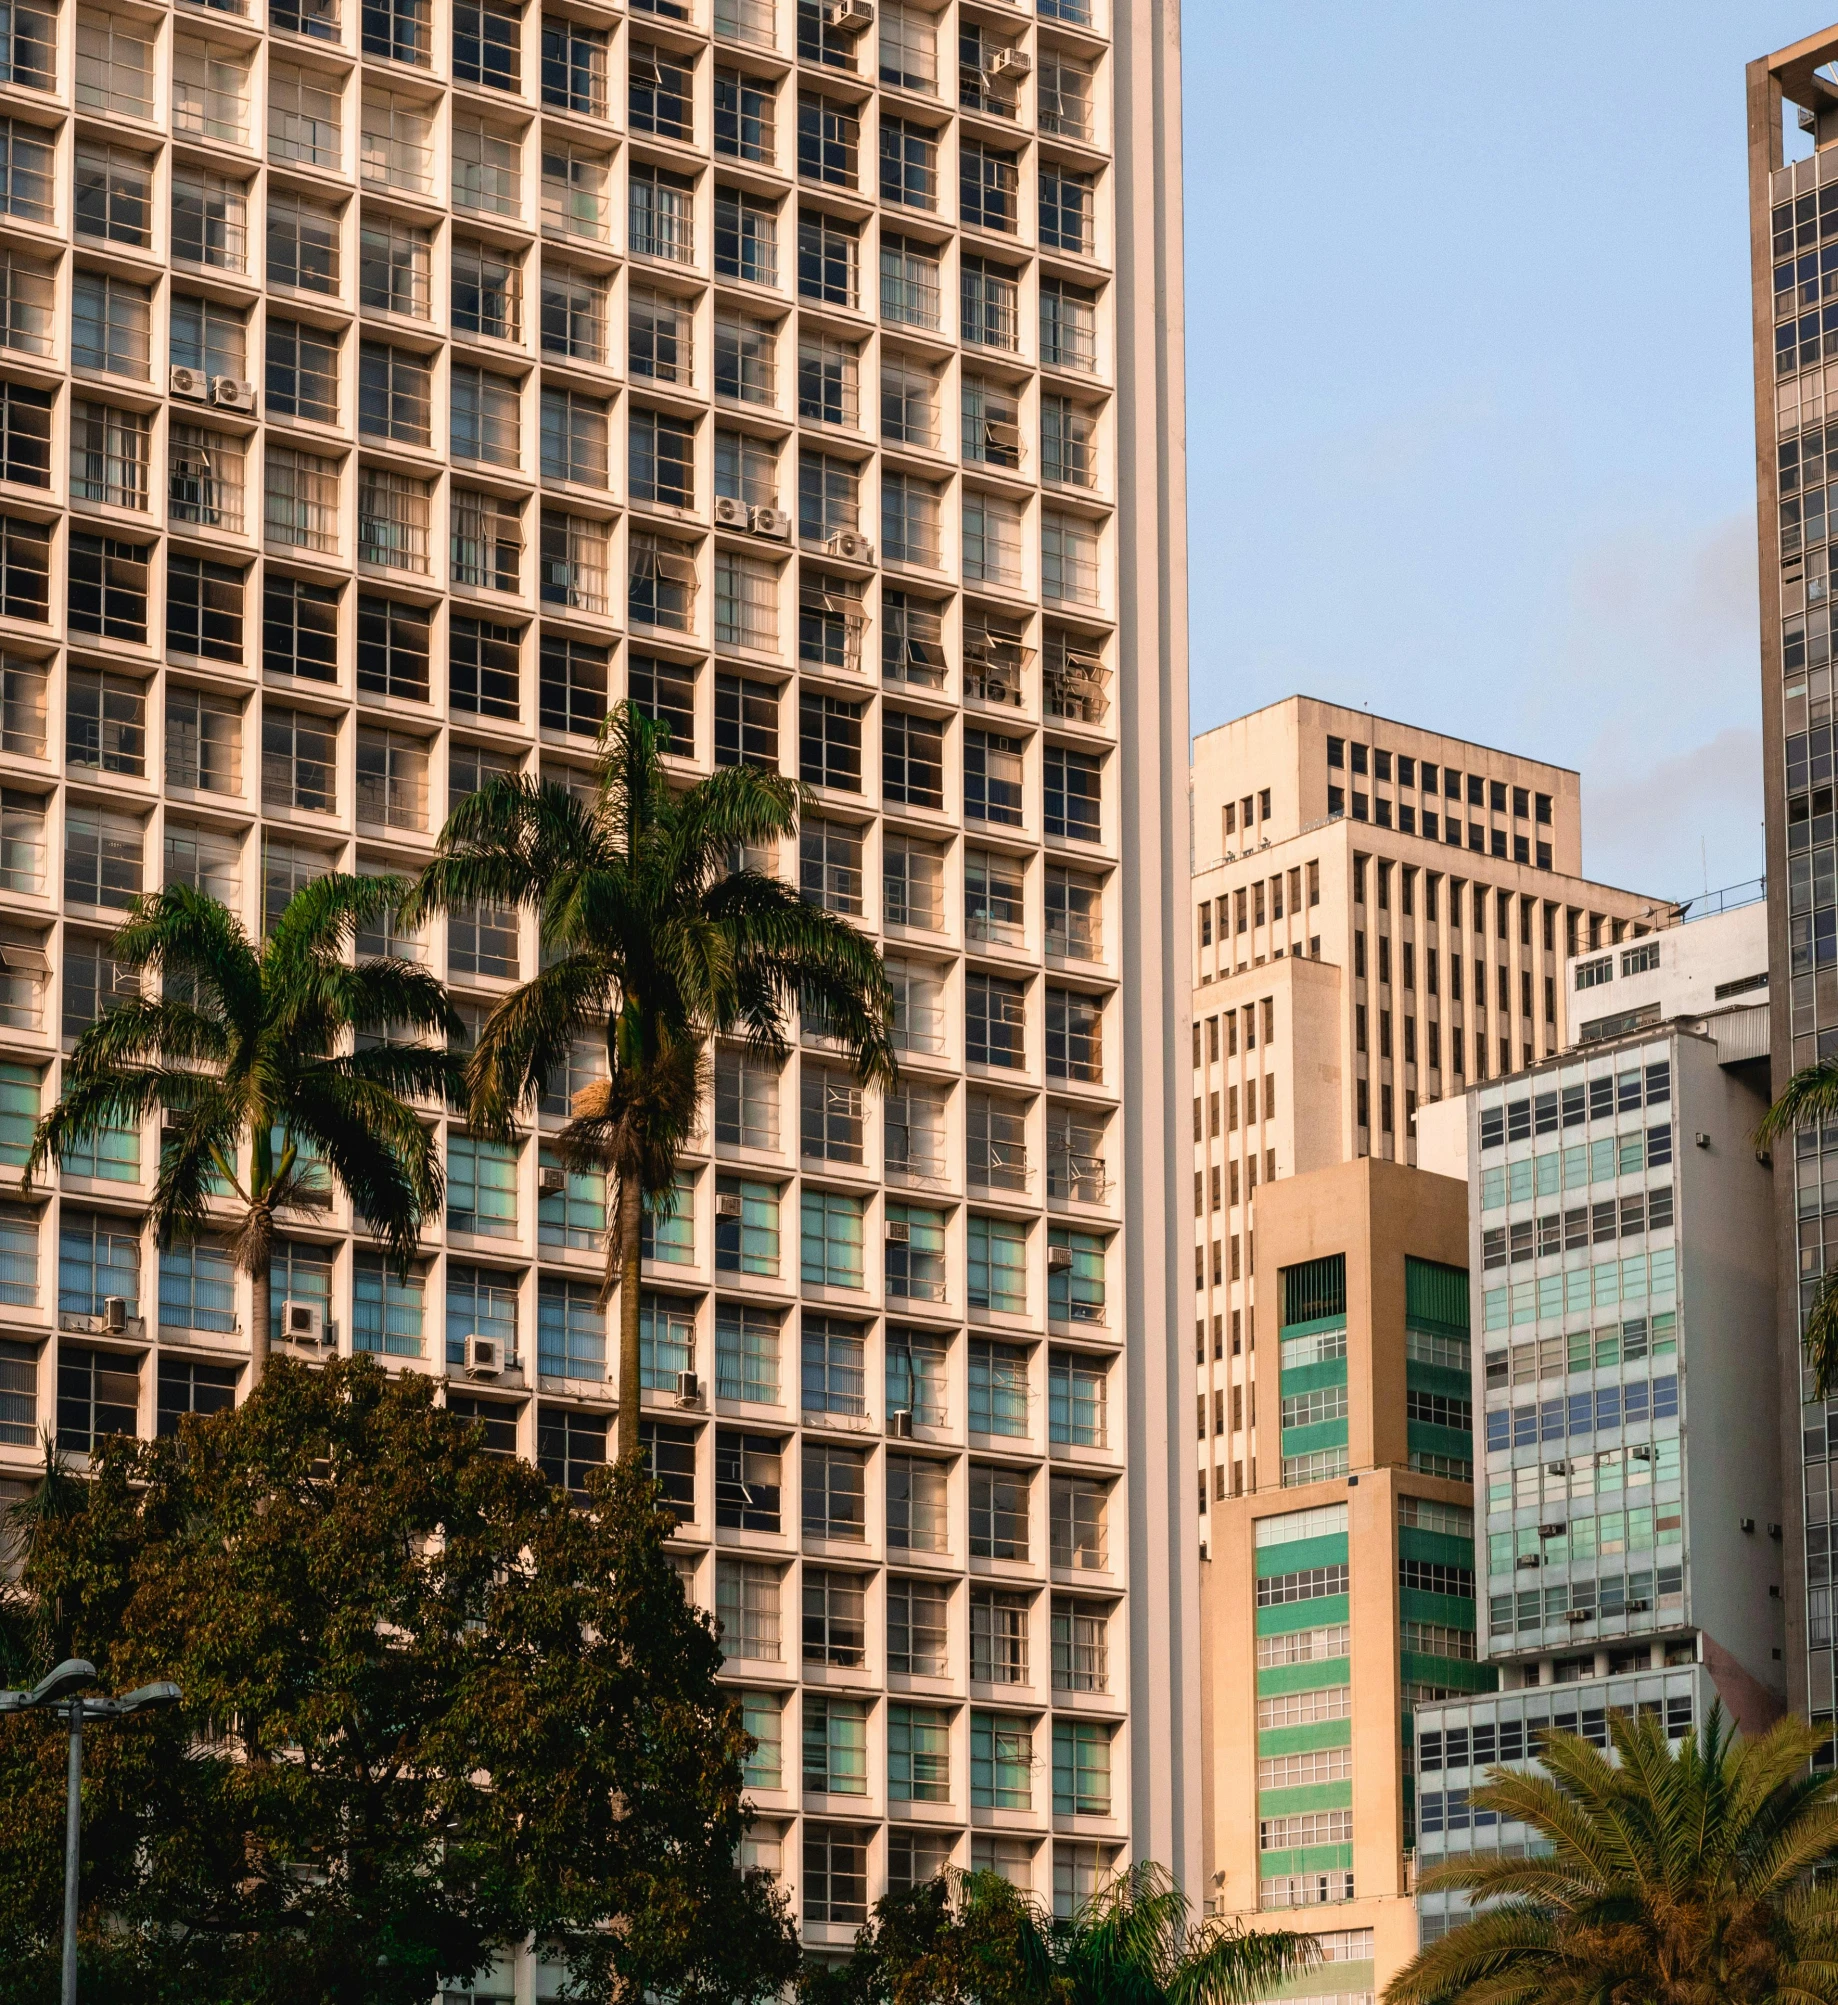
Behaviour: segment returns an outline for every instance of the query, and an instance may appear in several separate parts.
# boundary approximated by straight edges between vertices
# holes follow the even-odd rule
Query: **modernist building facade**
[[[1416,1707],[1414,1834],[1419,1873],[1454,1858],[1523,1849],[1529,1833],[1472,1801],[1490,1766],[1531,1767],[1544,1731],[1570,1731],[1606,1748],[1614,1713],[1656,1712],[1674,1740],[1704,1724],[1713,1703],[1743,1731],[1760,1732],[1782,1711],[1789,1679],[1776,1385],[1753,1361],[1771,1350],[1774,1298],[1770,1232],[1773,1176],[1750,1139],[1769,1094],[1765,946],[1759,904],[1665,933],[1615,955],[1641,965],[1604,971],[1602,955],[1572,961],[1567,980],[1579,997],[1616,987],[1644,1022],[1585,1042],[1505,1084],[1477,1087],[1424,1120],[1425,1155],[1468,1184],[1471,1268],[1479,1277],[1473,1392],[1485,1465],[1476,1482],[1477,1645],[1501,1689],[1485,1698]],[[1460,1894],[1420,1895],[1422,1939],[1432,1939],[1467,1912]],[[1707,1013],[1693,1006],[1721,987],[1734,991]]]
[[[1838,98],[1823,71],[1838,57],[1838,26],[1749,64],[1747,76],[1766,863],[1770,920],[1772,1039],[1778,1078],[1838,1050],[1838,948],[1834,948],[1833,823],[1831,790],[1832,650],[1826,587],[1829,545],[1825,508],[1827,415],[1838,414],[1838,377],[1828,363],[1820,252],[1838,233]],[[1837,1251],[1823,1173],[1838,1137],[1829,1131],[1804,1133],[1775,1156],[1779,1395],[1786,1494],[1789,1689],[1794,1709],[1824,1720],[1834,1714],[1834,1683],[1827,1531],[1833,1508],[1830,1474],[1838,1426],[1829,1407],[1815,1402],[1801,1362],[1800,1330],[1812,1293]]]
[[[1336,1963],[1301,1988],[1354,2000],[1381,1988],[1416,1948],[1407,1721],[1413,1704],[1492,1687],[1476,1641],[1471,1266],[1463,1184],[1424,1167],[1417,1134],[1422,1111],[1478,1082],[1515,1075],[1562,1049],[1571,1015],[1566,957],[1653,938],[1674,916],[1670,904],[1583,879],[1577,775],[1466,741],[1295,697],[1198,738],[1193,769],[1192,1269],[1196,1443],[1206,1649],[1208,1893],[1216,1911],[1247,1916],[1316,1906]]]
[[[884,946],[899,1004],[902,1085],[864,1101],[814,1028],[782,1071],[722,1051],[676,1213],[650,1243],[643,1302],[648,1441],[677,1509],[684,1579],[719,1618],[758,1747],[748,1857],[780,1873],[810,1943],[844,1943],[879,1892],[950,1862],[992,1864],[1064,1907],[1132,1850],[1194,1877],[1191,1482],[1177,1454],[1183,1269],[1166,1227],[1186,946],[1168,876],[1185,742],[1176,9],[1085,0],[631,0],[229,0],[207,5],[24,0],[0,49],[0,418],[0,1155],[16,1166],[75,1035],[127,985],[108,939],[136,893],[177,880],[212,890],[257,933],[298,885],[329,869],[414,872],[453,801],[500,772],[586,785],[606,704],[627,695],[669,725],[673,775],[747,761],[801,777],[814,796],[794,852],[760,859]],[[596,1298],[607,1193],[551,1153],[587,1050],[508,1149],[441,1116],[450,1199],[407,1282],[390,1273],[337,1194],[289,1225],[275,1264],[275,1338],[436,1375],[497,1446],[576,1486],[607,1455],[616,1359]],[[49,1192],[2,1194],[0,1480],[27,1480],[45,1427],[76,1457],[111,1429],[151,1434],[240,1396],[250,1307],[219,1242],[158,1253],[141,1221],[159,1143],[152,1129],[107,1136]],[[384,942],[442,973],[475,1023],[537,963],[531,922],[484,909]]]

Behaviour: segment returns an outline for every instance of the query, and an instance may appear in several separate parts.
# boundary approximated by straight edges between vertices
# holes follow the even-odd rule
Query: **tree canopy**
[[[281,1358],[246,1404],[155,1442],[110,1437],[86,1482],[33,1522],[24,1571],[0,1611],[33,1675],[67,1654],[91,1658],[107,1690],[176,1678],[182,1706],[99,1729],[87,1745],[82,1900],[85,1996],[250,2005],[317,1999],[415,2005],[488,1965],[495,1949],[532,1937],[567,1965],[582,1997],[746,2002],[770,1994],[795,1968],[795,1936],[771,1881],[735,1871],[747,1737],[715,1677],[720,1652],[710,1620],[686,1601],[651,1485],[633,1464],[594,1474],[590,1506],[578,1509],[528,1464],[486,1452],[477,1428],[435,1405],[429,1380],[391,1380],[363,1356],[314,1372]],[[9,1715],[0,1730],[0,1999],[56,1996],[66,1742],[46,1719]]]

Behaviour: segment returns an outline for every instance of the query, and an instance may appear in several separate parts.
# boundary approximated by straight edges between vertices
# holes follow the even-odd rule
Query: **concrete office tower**
[[[676,1216],[653,1234],[644,1305],[648,1420],[693,1593],[719,1614],[759,1748],[749,1857],[780,1871],[811,1943],[842,1944],[882,1890],[946,1862],[992,1864],[1064,1906],[1127,1852],[1195,1877],[1192,1486],[1182,1461],[1184,1264],[1167,1230],[1186,950],[1170,882],[1186,743],[1177,14],[1171,0],[948,0],[234,0],[178,7],[24,0],[4,17],[0,801],[0,1156],[16,1164],[73,1037],[123,986],[106,943],[136,892],[181,879],[223,896],[254,931],[317,872],[416,869],[455,799],[505,771],[583,784],[609,697],[669,720],[673,774],[753,761],[811,783],[800,846],[764,861],[885,944],[899,998],[904,1085],[865,1104],[813,1025],[782,1072],[723,1050]],[[389,1274],[339,1197],[289,1225],[275,1262],[275,1335],[441,1377],[497,1445],[575,1484],[606,1455],[615,1360],[596,1300],[606,1193],[551,1154],[567,1091],[593,1071],[586,1048],[514,1149],[444,1126],[450,1204],[406,1284]],[[111,1428],[149,1434],[239,1393],[250,1311],[218,1241],[160,1255],[141,1224],[158,1135],[112,1134],[44,1200],[0,1212],[0,1463],[30,1472],[42,1424],[78,1456]],[[475,1021],[538,963],[530,921],[481,910],[393,943],[450,979]]]
[[[1772,967],[1772,1042],[1778,1087],[1795,1069],[1838,1052],[1838,951],[1832,788],[1833,662],[1828,597],[1827,438],[1838,451],[1838,332],[1822,268],[1838,241],[1838,91],[1822,72],[1838,57],[1837,26],[1747,67],[1766,852]],[[1789,1690],[1794,1709],[1825,1720],[1835,1711],[1828,1536],[1834,1505],[1829,1476],[1838,1442],[1838,1408],[1816,1405],[1801,1360],[1799,1331],[1813,1292],[1838,1252],[1838,1134],[1828,1128],[1775,1151],[1779,1404],[1786,1489]]]
[[[1409,1807],[1401,1728],[1412,1702],[1492,1683],[1475,1661],[1466,1198],[1459,1183],[1416,1167],[1419,1109],[1468,1085],[1518,1072],[1561,1048],[1568,1011],[1561,976],[1567,953],[1645,937],[1672,918],[1669,904],[1584,881],[1576,774],[1305,698],[1292,698],[1200,737],[1194,755],[1193,1292],[1206,1667],[1208,1889],[1216,1911],[1238,1915],[1320,1905],[1334,1967],[1303,1988],[1353,1998],[1382,1987],[1417,1944],[1405,1863]]]
[[[1786,1692],[1777,1398],[1773,1374],[1755,1365],[1773,1354],[1772,1177],[1749,1140],[1768,1096],[1767,963],[1759,903],[1568,964],[1567,988],[1581,1007],[1618,994],[1638,1024],[1587,1022],[1577,1047],[1509,1082],[1480,1087],[1427,1113],[1419,1126],[1422,1157],[1452,1176],[1467,1176],[1478,1332],[1472,1398],[1482,1418],[1480,1650],[1502,1689],[1488,1696],[1416,1709],[1416,1861],[1421,1872],[1457,1856],[1523,1849],[1530,1835],[1471,1802],[1490,1765],[1531,1767],[1544,1729],[1569,1730],[1605,1747],[1613,1712],[1660,1711],[1673,1739],[1703,1723],[1714,1701],[1744,1730],[1761,1730],[1780,1712]],[[1467,1912],[1461,1895],[1420,1895],[1422,1938],[1430,1941]]]

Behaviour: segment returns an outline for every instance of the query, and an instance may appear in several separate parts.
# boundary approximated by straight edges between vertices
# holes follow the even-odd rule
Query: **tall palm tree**
[[[1754,1138],[1758,1146],[1771,1146],[1802,1129],[1838,1122],[1838,1058],[1829,1058],[1802,1068],[1793,1074],[1756,1129]],[[1838,1388],[1838,1267],[1823,1274],[1808,1312],[1803,1337],[1804,1351],[1813,1373],[1815,1398],[1826,1401]]]
[[[806,2005],[1243,2005],[1320,1962],[1320,1948],[1314,1936],[1278,1930],[1247,1930],[1223,1920],[1195,1921],[1183,1892],[1163,1867],[1140,1861],[1096,1892],[1069,1918],[1050,1918],[1031,1896],[994,1873],[951,1873],[877,1903],[872,1921],[860,1931],[850,1963],[828,1969],[808,1964],[801,1983]]]
[[[1425,1948],[1388,1986],[1385,2005],[1585,2005],[1585,2001],[1637,2000],[1642,2005],[1751,2005],[1838,2000],[1838,1836],[1838,1777],[1810,1772],[1807,1759],[1830,1735],[1789,1717],[1752,1742],[1735,1738],[1714,1706],[1701,1734],[1686,1735],[1674,1754],[1657,1715],[1610,1716],[1616,1763],[1575,1735],[1553,1735],[1540,1754],[1545,1776],[1494,1769],[1473,1800],[1505,1821],[1521,1820],[1544,1842],[1536,1855],[1447,1866],[1423,1878],[1423,1888],[1462,1888],[1488,1907]]]
[[[395,1260],[405,1265],[443,1189],[439,1150],[407,1099],[458,1088],[446,1040],[460,1025],[438,980],[398,958],[345,959],[356,932],[393,910],[408,887],[400,879],[328,875],[296,891],[260,948],[221,902],[181,884],[142,898],[114,940],[113,953],[130,966],[161,975],[161,994],[123,1000],[84,1030],[66,1066],[62,1097],[38,1124],[25,1172],[26,1183],[99,1131],[161,1111],[166,1118],[150,1213],[162,1245],[205,1231],[214,1198],[241,1205],[234,1255],[253,1283],[250,1390],[261,1378],[269,1343],[271,1251],[277,1217],[324,1197],[323,1173],[334,1176]],[[353,1032],[428,1031],[441,1041],[346,1049]]]
[[[843,919],[804,903],[779,879],[732,861],[795,835],[804,791],[791,779],[742,765],[674,791],[658,756],[669,734],[629,703],[613,708],[602,730],[595,792],[588,800],[557,784],[510,777],[464,799],[450,816],[432,861],[402,912],[406,924],[433,908],[490,904],[531,909],[538,915],[544,965],[487,1020],[468,1065],[469,1120],[477,1133],[503,1137],[567,1064],[574,1043],[589,1036],[604,1040],[608,1076],[577,1094],[559,1144],[565,1161],[601,1167],[616,1183],[607,1280],[620,1288],[618,1456],[639,1452],[642,1213],[669,1215],[680,1154],[694,1127],[712,1037],[734,1035],[775,1058],[785,1054],[787,1009],[816,1011],[866,1083],[894,1079],[890,995],[878,950]]]

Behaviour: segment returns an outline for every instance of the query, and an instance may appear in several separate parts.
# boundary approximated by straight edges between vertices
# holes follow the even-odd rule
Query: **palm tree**
[[[1835,1056],[1804,1067],[1793,1074],[1756,1129],[1754,1139],[1758,1147],[1769,1147],[1801,1129],[1838,1122],[1838,1060]],[[1838,1387],[1838,1267],[1822,1275],[1807,1315],[1802,1343],[1814,1377],[1814,1397],[1822,1401],[1830,1398]]]
[[[1583,2001],[1639,2000],[1642,2005],[1731,2005],[1838,2000],[1838,1883],[1826,1875],[1838,1859],[1838,1776],[1810,1772],[1807,1759],[1830,1735],[1789,1717],[1752,1742],[1735,1738],[1714,1706],[1701,1734],[1686,1735],[1674,1755],[1657,1715],[1610,1716],[1616,1763],[1576,1736],[1553,1735],[1540,1754],[1546,1776],[1493,1769],[1473,1801],[1505,1821],[1520,1820],[1543,1842],[1535,1855],[1450,1865],[1424,1877],[1423,1888],[1461,1888],[1487,1907],[1421,1952],[1386,1989],[1386,2005],[1583,2005]]]
[[[510,777],[464,799],[449,818],[432,861],[402,912],[406,924],[438,906],[528,907],[538,914],[544,966],[487,1020],[468,1066],[469,1121],[477,1133],[505,1138],[586,1036],[604,1040],[608,1076],[576,1094],[559,1146],[565,1162],[602,1168],[617,1184],[606,1283],[620,1289],[618,1457],[639,1453],[642,1214],[669,1215],[680,1154],[694,1128],[712,1037],[736,1035],[758,1052],[783,1057],[789,1008],[816,1012],[866,1084],[894,1079],[890,995],[878,950],[843,919],[806,904],[779,879],[732,861],[795,835],[804,790],[785,777],[741,765],[673,791],[658,755],[669,734],[629,703],[613,708],[602,730],[595,791],[590,801],[557,784]]]
[[[1050,1918],[1032,1897],[993,1872],[953,1872],[877,1903],[872,1921],[860,1931],[850,1963],[829,1970],[807,1965],[802,1984],[806,2005],[1068,2005],[1243,2005],[1320,1962],[1320,1948],[1314,1936],[1275,1930],[1247,1930],[1223,1920],[1194,1921],[1186,1897],[1164,1868],[1140,1861],[1094,1893],[1070,1918]]]
[[[459,1083],[444,1040],[460,1027],[440,983],[424,970],[392,957],[346,962],[355,933],[392,910],[408,887],[400,879],[327,875],[296,891],[259,951],[228,908],[183,884],[143,897],[117,935],[112,950],[125,964],[161,975],[161,995],[125,999],[84,1030],[66,1066],[62,1098],[37,1124],[25,1182],[103,1129],[163,1112],[162,1151],[149,1214],[163,1244],[195,1237],[207,1227],[213,1198],[241,1204],[233,1253],[253,1284],[250,1389],[261,1379],[269,1342],[271,1253],[276,1216],[322,1201],[329,1171],[397,1262],[407,1265],[424,1219],[441,1202],[442,1176],[438,1147],[405,1098],[447,1092]],[[390,1042],[346,1051],[349,1033],[385,1030],[435,1032],[440,1044]]]

